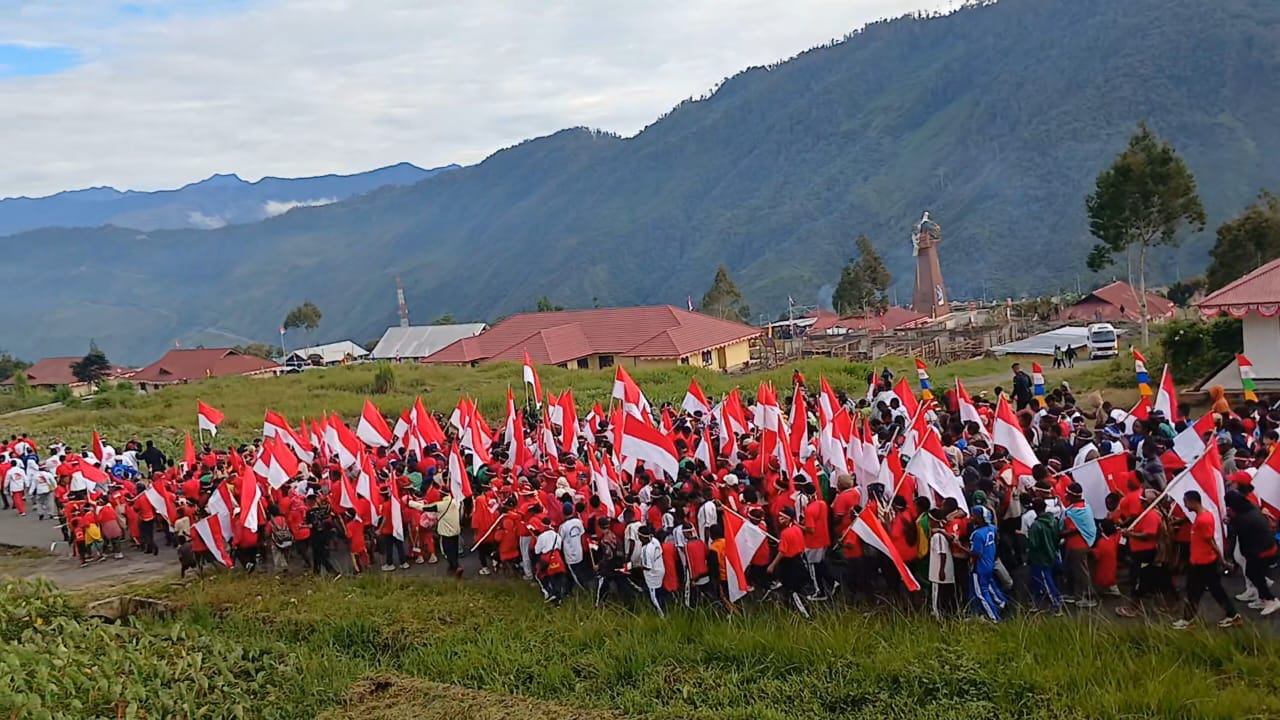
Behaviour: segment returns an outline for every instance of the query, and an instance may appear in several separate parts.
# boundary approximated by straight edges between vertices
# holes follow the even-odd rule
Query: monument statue
[[[940,226],[930,218],[930,213],[925,211],[920,221],[915,226],[911,235],[913,255],[916,259],[916,270],[913,294],[912,309],[934,318],[939,318],[950,314],[949,299],[942,276],[937,250],[937,246],[941,243],[942,235]]]

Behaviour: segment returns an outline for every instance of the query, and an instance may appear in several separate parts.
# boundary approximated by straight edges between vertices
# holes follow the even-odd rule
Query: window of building
[[[584,357],[577,360],[576,365],[577,369],[589,369],[589,359]]]
[[[712,366],[713,362],[713,353],[710,349],[705,351],[702,351],[701,356],[702,364],[704,367],[708,367]]]
[[[690,360],[689,356],[684,356],[680,358],[680,364],[684,365],[688,365],[690,364]]]
[[[556,366],[560,368],[561,369],[568,369],[567,364],[568,363],[561,363]]]
[[[599,358],[599,367],[603,369],[604,368],[612,367],[614,364],[614,360],[613,356],[609,355],[600,355]]]

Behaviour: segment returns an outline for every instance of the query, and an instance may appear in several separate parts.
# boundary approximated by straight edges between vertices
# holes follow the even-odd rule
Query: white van
[[[1097,323],[1088,325],[1087,336],[1090,358],[1110,358],[1118,355],[1118,344],[1117,331],[1110,323]]]

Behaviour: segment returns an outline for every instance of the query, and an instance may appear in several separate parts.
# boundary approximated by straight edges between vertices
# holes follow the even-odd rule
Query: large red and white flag
[[[300,460],[309,463],[314,460],[314,448],[309,438],[294,431],[285,418],[281,415],[268,409],[265,414],[263,429],[263,438],[275,438],[288,446]]]
[[[1257,497],[1274,512],[1280,512],[1280,452],[1272,452],[1262,466],[1258,468],[1251,482]]]
[[[355,491],[357,495],[366,499],[370,509],[369,518],[366,519],[369,524],[376,525],[380,520],[381,515],[379,509],[381,500],[379,496],[376,478],[372,464],[367,456],[362,455],[360,459]]]
[[[226,567],[231,568],[234,563],[226,545],[229,529],[224,530],[222,526],[223,522],[221,516],[213,514],[197,522],[192,527],[216,559]]]
[[[600,461],[596,457],[594,452],[588,454],[590,468],[592,488],[594,495],[599,498],[602,505],[606,510],[607,516],[611,518],[615,517],[615,507],[613,503],[609,477],[603,468]]]
[[[532,392],[538,407],[541,407],[542,399],[542,389],[538,375],[531,359],[527,351],[525,351],[523,361],[523,382],[532,387]]]
[[[218,427],[224,419],[223,413],[215,408],[198,400],[197,403],[197,417],[198,427],[208,432],[213,436],[216,436]]]
[[[460,501],[474,496],[467,471],[457,445],[451,445],[449,456],[449,468],[450,492],[455,501]]]
[[[251,532],[257,532],[259,528],[260,506],[262,502],[261,490],[256,478],[249,476],[240,478],[241,482],[239,502],[240,506],[240,525]]]
[[[105,464],[105,451],[103,442],[98,431],[94,430],[92,435],[91,446],[92,453],[95,461],[100,464]],[[188,443],[190,441],[188,434]]]
[[[215,516],[219,521],[218,525],[224,538],[228,540],[232,538],[232,519],[236,509],[235,501],[230,479],[219,484],[206,504],[205,509],[211,516]]]
[[[171,528],[177,521],[176,505],[172,496],[168,493],[163,492],[152,485],[143,492],[155,512],[165,519]]]
[[[1225,486],[1221,458],[1216,444],[1210,444],[1203,455],[1194,463],[1172,479],[1165,490],[1190,518],[1194,515],[1184,504],[1183,495],[1189,490],[1194,490],[1200,493],[1204,507],[1216,518],[1215,533],[1219,548],[1224,550],[1223,524],[1226,518],[1225,495]]]
[[[1013,462],[1015,475],[1025,475],[1030,474],[1035,465],[1039,462],[1026,437],[1018,420],[1003,394],[998,399],[992,434],[994,443],[1007,449]]]
[[[612,392],[612,397],[622,401],[622,407],[626,412],[651,422],[651,407],[640,388],[620,364],[615,370],[615,380]]]
[[[829,423],[834,417],[841,405],[838,398],[832,390],[825,376],[820,376],[820,391],[818,402],[820,420],[822,424]]]
[[[942,498],[954,498],[962,510],[968,511],[960,478],[955,475],[947,459],[938,436],[934,433],[927,433],[918,452],[909,459],[904,471],[924,483]]]
[[[268,472],[266,476],[269,485],[274,489],[278,489],[288,482],[297,475],[299,467],[299,460],[287,445],[278,441],[271,446]]]
[[[846,455],[846,450],[850,445],[850,436],[852,432],[852,426],[846,408],[840,407],[831,420],[823,425],[819,434],[819,450],[825,464],[840,474],[847,474],[849,470],[848,459]],[[861,452],[860,442],[857,452]]]
[[[1178,401],[1176,388],[1168,365],[1166,364],[1163,369],[1160,385],[1156,393],[1152,408],[1153,410],[1160,411],[1171,424],[1177,420]]]
[[[1213,432],[1216,426],[1213,413],[1209,412],[1203,416],[1194,423],[1188,426],[1174,437],[1172,445],[1172,451],[1181,461],[1183,465],[1194,462],[1205,452],[1209,444],[1206,440],[1206,435]]]
[[[678,455],[670,438],[633,415],[627,413],[623,420],[620,454],[623,458],[644,461],[647,467],[660,469],[673,479],[678,476]]]
[[[965,423],[973,422],[978,426],[980,434],[989,441],[993,440],[991,432],[986,426],[972,399],[958,377],[956,377],[956,394],[961,420]]]
[[[695,378],[691,378],[690,383],[682,403],[682,409],[691,414],[701,412],[705,418],[711,414],[711,406],[700,387],[697,383]]]
[[[711,445],[710,434],[706,425],[704,425],[701,430],[696,447],[694,449],[694,459],[702,461],[707,468],[714,471],[716,467],[713,449]]]
[[[269,477],[271,464],[273,455],[273,447],[277,441],[271,438],[265,438],[260,445],[252,470],[259,476],[265,479]]]
[[[811,451],[806,403],[802,392],[796,392],[793,397],[793,405],[790,418],[789,439],[789,449],[791,454],[802,461],[806,459]]]
[[[726,559],[729,566],[727,574],[728,595],[731,602],[735,602],[749,593],[751,589],[746,578],[746,567],[766,538],[765,532],[752,522],[746,522],[734,512],[724,512],[725,550]]]
[[[561,452],[578,455],[578,444],[579,422],[576,411],[576,407],[571,389],[567,389],[559,396],[559,402],[562,434],[560,448]]]
[[[1094,516],[1099,519],[1107,516],[1107,510],[1105,502],[1107,495],[1114,491],[1121,491],[1119,478],[1128,470],[1128,456],[1124,452],[1101,457],[1071,468],[1070,473],[1073,480],[1081,486],[1084,498]]]
[[[920,405],[904,376],[898,380],[894,386],[892,391],[899,399],[901,404],[908,416],[914,416],[919,410]]]
[[[924,406],[921,406],[911,418],[904,436],[901,451],[909,456],[915,454],[923,442],[926,435],[936,434],[932,426],[928,423]]]
[[[914,592],[920,590],[920,585],[908,568],[904,558],[899,554],[889,535],[869,505],[859,513],[852,526],[852,531],[865,543],[875,548],[890,558],[908,590]]]
[[[330,426],[333,431],[336,442],[336,452],[342,465],[347,468],[358,461],[363,449],[363,443],[335,413],[330,416]]]
[[[891,445],[881,463],[879,472],[875,481],[883,486],[887,497],[891,499],[899,495],[908,499],[916,497],[917,491],[914,477],[907,474],[902,462],[898,448]]]
[[[366,398],[357,428],[356,435],[363,443],[372,447],[386,447],[392,444],[393,435],[385,420],[377,408],[370,400]]]
[[[863,417],[863,428],[860,437],[851,438],[851,444],[858,441],[862,451],[855,456],[851,453],[849,454],[855,460],[854,473],[860,486],[864,491],[868,485],[874,482],[880,470],[881,463],[874,433],[870,429],[867,419]]]
[[[412,408],[405,408],[402,412],[396,423],[392,428],[393,443],[393,447],[402,447],[408,449],[410,441],[410,431],[412,427],[411,420],[411,414]]]

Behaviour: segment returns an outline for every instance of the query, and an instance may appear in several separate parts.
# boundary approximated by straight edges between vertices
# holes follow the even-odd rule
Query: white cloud
[[[719,81],[748,66],[769,63],[840,36],[872,20],[947,3],[943,0],[651,0],[638,3],[601,3],[590,0],[493,0],[481,3],[427,2],[423,0],[239,0],[222,4],[136,0],[126,14],[117,0],[21,0],[0,10],[0,42],[63,46],[78,50],[85,64],[53,76],[0,79],[0,152],[8,171],[0,176],[0,197],[98,185],[147,189],[174,187],[215,172],[235,172],[248,178],[354,172],[407,160],[424,166],[476,162],[498,148],[569,126],[584,125],[631,135],[684,98],[701,95]]]
[[[216,229],[224,226],[228,223],[222,217],[207,215],[198,211],[189,211],[187,214],[187,222],[196,227],[203,229]]]
[[[264,203],[263,210],[267,217],[273,217],[284,213],[292,209],[299,207],[317,207],[333,203],[337,201],[337,197],[328,197],[324,198],[312,199],[298,201],[279,201],[271,200]]]

